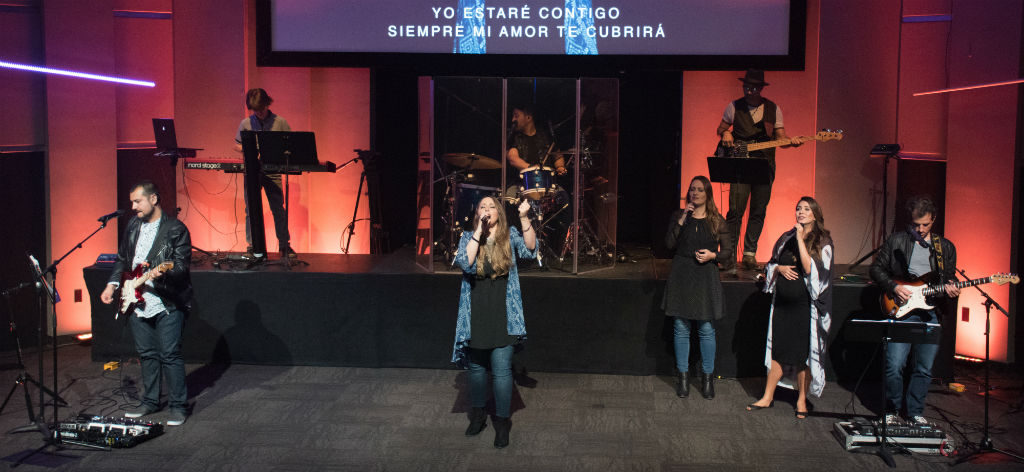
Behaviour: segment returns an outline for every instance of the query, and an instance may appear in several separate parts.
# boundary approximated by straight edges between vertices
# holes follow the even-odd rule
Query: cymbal
[[[501,163],[494,159],[473,153],[446,153],[441,157],[444,161],[457,167],[480,170],[501,169]]]

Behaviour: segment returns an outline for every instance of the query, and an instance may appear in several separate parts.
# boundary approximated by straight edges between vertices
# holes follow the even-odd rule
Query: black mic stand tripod
[[[4,298],[8,308],[9,320],[9,330],[15,342],[17,363],[16,367],[22,369],[0,407],[1,415],[20,384],[24,392],[27,413],[29,417],[29,424],[11,431],[12,432],[22,432],[35,430],[38,428],[37,421],[28,387],[30,384],[36,387],[41,393],[39,418],[43,418],[44,394],[63,404],[62,406],[67,406],[66,402],[57,394],[43,385],[29,374],[24,363],[23,353],[14,313],[11,304],[10,295],[27,287],[36,286],[31,282],[24,282],[16,286],[5,290],[0,293]]]
[[[1024,457],[1011,452],[994,447],[989,430],[989,400],[991,387],[990,382],[990,337],[991,333],[990,314],[993,306],[1010,319],[1009,313],[979,286],[974,286],[985,298],[984,306],[986,314],[985,329],[984,391],[984,412],[983,435],[975,450],[965,456],[958,458],[955,464],[959,464],[989,453],[998,453],[1009,457],[1018,462],[1024,462]],[[956,270],[966,279],[971,280],[961,268]]]

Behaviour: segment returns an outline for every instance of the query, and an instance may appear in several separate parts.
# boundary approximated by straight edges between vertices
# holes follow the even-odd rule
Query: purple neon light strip
[[[137,80],[108,76],[78,72],[42,67],[0,61],[0,67],[59,75],[96,80],[139,86],[155,87],[155,82]]]

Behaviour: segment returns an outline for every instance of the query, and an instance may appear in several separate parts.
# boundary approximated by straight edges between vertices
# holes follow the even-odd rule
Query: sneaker
[[[744,254],[742,261],[742,265],[744,269],[749,270],[754,270],[758,269],[758,265],[755,256],[748,254]]]
[[[894,414],[887,414],[884,419],[885,423],[890,425],[894,424],[898,424],[902,422],[898,415]]]
[[[175,411],[170,412],[169,416],[166,422],[166,425],[171,426],[177,426],[181,425],[185,422],[187,417],[185,413],[180,411]]]
[[[280,252],[282,256],[286,256],[290,258],[297,258],[297,254],[290,246],[286,246],[282,248],[281,248]]]
[[[926,426],[931,424],[928,419],[923,416],[919,415],[916,415],[911,417],[911,422],[915,425],[922,426]]]
[[[157,409],[152,408],[145,405],[142,405],[126,412],[124,415],[125,418],[137,418],[149,415],[157,411]]]

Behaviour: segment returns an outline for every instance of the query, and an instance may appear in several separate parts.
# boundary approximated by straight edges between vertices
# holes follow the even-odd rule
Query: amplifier
[[[919,425],[903,423],[887,425],[887,437],[890,442],[897,444],[913,452],[927,454],[939,454],[950,455],[954,449],[954,442],[945,432],[933,425]],[[834,422],[833,434],[836,438],[848,451],[867,446],[875,446],[879,444],[881,436],[881,425],[876,421],[869,421],[863,418],[856,418],[850,422]]]
[[[58,423],[54,428],[63,440],[77,441],[102,446],[120,448],[129,448],[163,433],[164,428],[162,424],[143,420],[97,416],[82,414],[74,418]]]

